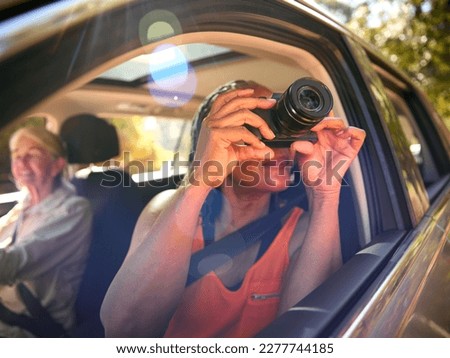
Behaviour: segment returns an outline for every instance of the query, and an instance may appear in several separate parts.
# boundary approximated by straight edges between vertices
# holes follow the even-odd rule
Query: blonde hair
[[[59,157],[66,158],[67,156],[66,149],[64,144],[60,137],[53,133],[47,130],[45,127],[36,126],[34,127],[25,127],[21,128],[14,132],[10,139],[9,144],[10,151],[13,151],[17,143],[20,138],[26,137],[32,140],[37,143],[50,153],[50,154],[56,158]]]

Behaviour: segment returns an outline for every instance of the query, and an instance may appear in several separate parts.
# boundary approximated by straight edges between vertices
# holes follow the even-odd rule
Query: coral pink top
[[[276,318],[278,310],[283,279],[289,263],[289,243],[299,219],[303,212],[301,208],[294,208],[285,223],[264,255],[248,270],[241,285],[238,290],[232,291],[225,287],[215,272],[211,272],[189,286],[185,291],[179,305],[166,330],[165,337],[252,337]],[[202,230],[198,230],[193,246],[194,252],[204,247]]]

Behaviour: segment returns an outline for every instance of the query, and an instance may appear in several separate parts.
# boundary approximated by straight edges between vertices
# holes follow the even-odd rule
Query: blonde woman
[[[30,295],[38,307],[42,307],[63,333],[74,325],[74,303],[89,249],[92,214],[87,200],[76,196],[74,189],[65,179],[63,173],[66,166],[66,155],[64,146],[59,137],[42,127],[26,127],[15,132],[10,139],[11,165],[12,175],[18,188],[24,192],[24,198],[13,209],[0,219],[0,337],[15,337],[52,336],[60,334],[51,327],[42,328],[23,296]]]

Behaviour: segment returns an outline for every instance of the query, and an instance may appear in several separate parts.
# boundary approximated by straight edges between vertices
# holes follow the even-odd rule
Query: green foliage
[[[364,1],[344,0],[337,1],[327,0],[311,0],[331,13],[350,28],[355,33],[373,45],[390,61],[398,68],[402,70],[426,93],[440,115],[444,120],[448,128],[450,128],[450,91],[449,87],[450,71],[450,57],[448,49],[450,48],[449,23],[450,17],[450,4],[448,0],[368,0]],[[373,23],[374,16],[379,22]]]
[[[121,157],[113,158],[120,162],[120,166],[127,170],[132,174],[160,170],[164,161],[169,161],[173,159],[173,152],[165,148],[157,142],[157,138],[163,135],[153,130],[145,130],[145,125],[146,117],[134,116],[130,118],[116,118],[108,119],[108,121],[118,128],[119,141],[121,144]]]
[[[450,108],[448,104],[450,100],[449,80],[450,76],[450,58],[448,50],[450,46],[449,25],[450,14],[449,9],[449,4],[447,0],[430,0],[426,1],[412,0],[400,1],[391,0],[390,3],[398,4],[399,14],[392,18],[387,7],[380,15],[382,20],[380,26],[370,27],[368,21],[372,2],[361,4],[354,12],[347,25],[359,35],[377,47],[387,59],[401,69],[420,87],[424,90],[447,125],[450,129]]]

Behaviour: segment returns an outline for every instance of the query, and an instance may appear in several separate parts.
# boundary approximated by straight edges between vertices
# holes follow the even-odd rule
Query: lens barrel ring
[[[290,111],[293,118],[297,117],[301,117],[313,120],[327,116],[333,106],[333,99],[331,93],[326,85],[321,82],[309,77],[301,78],[292,83],[286,92],[286,96],[284,96],[285,104],[288,111]],[[302,93],[305,94],[305,90],[309,90],[308,94],[315,97],[310,99],[311,103],[319,103],[320,108],[308,108],[301,97]]]

